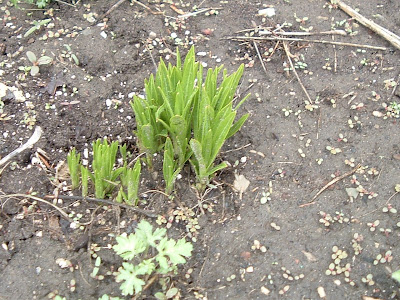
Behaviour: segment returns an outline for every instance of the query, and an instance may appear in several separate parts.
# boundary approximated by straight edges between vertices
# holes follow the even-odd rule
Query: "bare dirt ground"
[[[43,136],[32,148],[0,167],[1,214],[0,225],[0,299],[48,299],[57,294],[68,299],[98,299],[104,294],[120,296],[119,286],[110,271],[117,269],[120,261],[110,247],[119,233],[132,231],[140,219],[145,218],[156,225],[156,219],[122,208],[83,201],[61,200],[55,204],[73,217],[80,217],[81,228],[71,229],[70,224],[54,207],[27,197],[8,196],[12,194],[38,195],[69,195],[69,181],[55,171],[73,146],[81,153],[97,138],[108,137],[128,144],[131,152],[137,153],[134,116],[129,103],[134,93],[143,95],[144,79],[154,72],[160,57],[173,63],[176,46],[185,54],[192,44],[196,46],[197,59],[209,68],[222,64],[232,73],[242,62],[246,66],[238,95],[252,94],[239,113],[250,112],[250,117],[241,131],[229,140],[220,156],[232,165],[217,175],[214,184],[221,184],[204,196],[201,203],[205,214],[199,209],[197,196],[190,186],[194,178],[187,169],[177,184],[176,201],[171,201],[147,190],[163,190],[162,174],[145,174],[140,189],[144,193],[140,208],[152,210],[167,219],[183,209],[192,209],[201,228],[188,235],[186,222],[174,222],[168,234],[175,237],[195,238],[193,255],[172,281],[184,299],[319,299],[326,293],[326,299],[399,299],[399,285],[389,276],[400,268],[399,215],[394,209],[400,209],[396,184],[400,184],[400,133],[399,129],[400,97],[399,80],[400,52],[381,37],[359,24],[341,10],[322,0],[281,0],[270,3],[259,1],[174,1],[126,1],[104,17],[114,2],[100,0],[71,3],[55,2],[46,10],[17,9],[0,0],[3,23],[0,32],[0,82],[23,92],[24,100],[9,91],[0,101],[0,158],[5,156],[29,138],[37,124],[43,129]],[[348,0],[346,4],[358,9],[361,14],[393,32],[400,34],[400,1]],[[312,42],[253,40],[267,30],[292,32],[345,30],[346,36],[326,34],[298,38],[341,42],[387,48],[383,50],[358,46],[325,44]],[[40,66],[40,74],[34,77],[20,69],[30,64],[26,56],[28,51],[53,57],[52,64]],[[244,176],[251,183],[242,196],[231,188],[236,174]],[[103,280],[90,277],[94,264],[93,253],[101,257]],[[52,20],[25,38],[33,20]],[[142,299],[152,299],[159,286],[155,285],[144,292]],[[259,15],[259,11],[272,6],[276,14],[270,17]],[[183,19],[178,15],[213,8]],[[66,268],[60,268],[60,257],[71,262]],[[293,61],[300,83],[291,69],[288,57]],[[311,104],[302,89],[302,83],[310,97]],[[37,154],[39,148],[46,152],[46,157]],[[78,66],[71,55],[79,60]]]

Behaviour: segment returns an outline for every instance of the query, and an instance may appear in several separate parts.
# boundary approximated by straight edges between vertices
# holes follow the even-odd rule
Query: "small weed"
[[[186,258],[190,257],[193,247],[191,243],[186,242],[184,238],[177,241],[166,238],[166,229],[162,229],[158,228],[153,231],[152,225],[143,219],[138,225],[134,234],[117,236],[117,244],[112,247],[117,254],[121,256],[124,260],[116,278],[116,282],[122,282],[120,287],[123,295],[140,295],[146,283],[150,285],[159,278],[159,283],[167,290],[169,290],[166,285],[165,276],[170,276],[176,274],[178,265],[186,263]],[[162,295],[158,294],[159,298]]]
[[[75,54],[73,53],[71,48],[70,45],[66,44],[64,44],[64,48],[65,46],[66,50],[62,50],[62,52],[61,57],[65,58],[72,62],[72,60],[75,64],[75,65],[79,66],[80,63],[79,60]]]
[[[27,66],[19,67],[19,70],[21,70],[25,72],[26,73],[30,71],[31,76],[36,76],[40,71],[39,66],[42,65],[49,64],[52,62],[52,58],[48,56],[42,56],[37,59],[36,55],[32,52],[31,51],[27,51],[26,56],[27,54],[28,59],[32,64],[32,66]]]
[[[32,23],[33,26],[24,34],[24,37],[27,37],[36,31],[40,30],[41,27],[44,26],[50,22],[51,22],[51,19],[46,19],[38,21],[34,20]]]

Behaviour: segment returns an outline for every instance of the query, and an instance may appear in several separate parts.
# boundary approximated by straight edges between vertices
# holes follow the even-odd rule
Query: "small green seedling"
[[[66,49],[67,50],[63,50],[61,56],[70,60],[71,62],[72,60],[75,64],[75,65],[79,66],[80,63],[79,60],[75,54],[73,53],[71,48],[70,45],[66,44],[64,44],[64,46]]]
[[[79,187],[79,177],[81,169],[80,162],[80,156],[79,152],[77,155],[75,147],[68,153],[67,158],[67,163],[69,168],[71,180],[72,182],[72,189],[75,189]]]
[[[137,205],[139,200],[138,195],[139,184],[141,171],[141,165],[140,160],[137,160],[133,168],[129,168],[124,166],[120,176],[121,182],[121,186],[119,192],[117,196],[116,201],[121,203],[123,201],[130,205]]]
[[[20,70],[26,71],[30,71],[31,76],[36,76],[40,71],[39,66],[42,65],[49,64],[52,62],[52,58],[48,56],[42,56],[37,59],[36,55],[32,52],[31,51],[27,51],[26,56],[27,54],[28,59],[32,64],[32,66],[28,66],[22,67],[23,69],[20,68]]]
[[[163,277],[170,276],[176,274],[178,265],[186,263],[186,259],[192,255],[193,246],[190,242],[186,242],[184,238],[177,241],[166,237],[166,228],[158,228],[153,231],[153,227],[149,222],[142,220],[138,225],[134,233],[130,234],[129,236],[123,235],[116,237],[117,244],[113,246],[114,251],[124,259],[124,261],[119,269],[119,273],[116,277],[116,282],[122,282],[120,288],[124,296],[131,295],[137,296],[142,292],[145,285],[150,285],[157,278],[163,279]]]
[[[170,194],[172,192],[176,179],[179,174],[181,170],[176,160],[174,160],[174,150],[170,138],[167,138],[164,149],[163,172],[163,174],[165,182],[165,192],[166,194]]]
[[[34,20],[31,24],[33,25],[24,35],[24,37],[27,37],[36,31],[40,30],[41,27],[44,26],[50,22],[51,22],[51,19],[45,19],[43,20],[38,21]]]

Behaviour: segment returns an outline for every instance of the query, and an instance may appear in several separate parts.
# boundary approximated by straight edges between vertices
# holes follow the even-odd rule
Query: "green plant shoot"
[[[127,204],[132,205],[137,205],[139,200],[138,197],[138,190],[140,181],[141,167],[140,160],[137,160],[133,168],[124,167],[120,175],[121,181],[121,186],[118,194],[116,200],[117,202],[121,202],[124,200]],[[126,188],[127,192],[124,191],[124,188]]]
[[[117,244],[112,247],[116,253],[122,257],[124,261],[119,269],[119,273],[116,278],[116,282],[122,282],[120,287],[123,295],[138,295],[142,292],[147,280],[154,274],[161,275],[172,274],[176,273],[178,265],[186,263],[186,258],[190,257],[194,246],[190,242],[186,242],[184,238],[177,241],[166,238],[166,228],[158,228],[153,231],[153,227],[149,222],[142,220],[138,225],[134,233],[127,236],[117,236]]]
[[[228,77],[224,71],[222,83],[217,89],[217,80],[221,67],[208,71],[204,84],[201,88],[201,93],[194,109],[193,133],[193,137],[190,142],[190,146],[193,152],[193,157],[190,161],[195,171],[197,178],[197,188],[202,192],[215,172],[226,167],[225,162],[214,167],[214,162],[222,147],[226,140],[237,132],[242,126],[248,117],[248,114],[243,115],[235,124],[234,122],[237,112],[237,110],[249,95],[244,98],[234,109],[233,106],[233,101],[236,90],[243,72],[243,65],[241,65],[237,71]]]
[[[166,135],[170,136],[174,148],[174,152],[177,157],[179,167],[182,167],[191,155],[191,151],[188,145],[191,133],[192,108],[198,92],[198,88],[195,84],[195,80],[199,75],[199,63],[195,62],[195,54],[193,46],[185,58],[183,66],[182,65],[179,50],[177,50],[177,61],[176,66],[166,65],[161,58],[156,76],[150,75],[149,79],[145,81],[146,99],[135,96],[134,100],[131,104],[134,111],[137,125],[136,135],[138,136],[139,144],[141,150],[147,153],[149,158],[164,146]]]
[[[88,190],[89,182],[88,184],[89,176],[89,172],[88,168],[81,165],[80,167],[81,173],[82,192],[82,196],[85,197],[88,195]]]
[[[38,30],[40,30],[41,27],[51,22],[51,19],[45,19],[38,21],[34,20],[32,23],[33,26],[24,34],[24,37],[27,37],[33,33]]]
[[[77,155],[75,147],[68,153],[67,158],[67,162],[71,179],[72,183],[72,189],[75,189],[79,187],[80,165],[80,156],[79,152]]]
[[[106,139],[104,139],[103,144],[99,138],[97,141],[93,143],[93,160],[92,164],[93,174],[89,174],[95,186],[95,196],[102,199],[114,189],[117,185],[116,181],[119,176],[124,169],[122,167],[114,170],[115,163],[118,150],[118,142],[113,142],[109,145]]]
[[[172,191],[174,186],[175,181],[181,170],[181,169],[178,164],[178,163],[174,158],[174,151],[172,143],[170,139],[171,138],[167,138],[164,149],[163,170],[163,175],[165,183],[165,193],[169,195]]]

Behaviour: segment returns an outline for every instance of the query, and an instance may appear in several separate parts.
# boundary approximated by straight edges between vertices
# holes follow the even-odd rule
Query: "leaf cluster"
[[[244,115],[235,123],[234,121],[239,107],[248,98],[246,97],[234,108],[233,101],[236,90],[243,72],[243,65],[229,77],[225,69],[222,73],[222,81],[218,86],[219,74],[224,66],[208,70],[203,83],[203,66],[195,60],[195,51],[193,46],[188,53],[183,63],[178,49],[177,52],[176,65],[167,64],[161,59],[155,76],[151,75],[145,82],[145,98],[135,96],[131,104],[136,119],[137,127],[136,134],[138,138],[140,149],[147,154],[148,165],[152,166],[151,159],[154,153],[163,150],[164,154],[163,172],[167,194],[172,191],[175,179],[188,160],[197,174],[198,189],[203,189],[215,172],[225,167],[224,163],[214,166],[214,162],[225,141],[239,130],[246,120],[249,114]]]
[[[158,228],[153,231],[153,227],[149,222],[142,220],[138,225],[134,233],[127,236],[117,236],[117,244],[112,247],[116,253],[122,257],[124,261],[119,269],[119,273],[116,278],[117,282],[122,282],[120,287],[123,295],[136,295],[141,293],[148,278],[153,275],[159,275],[174,274],[177,269],[177,265],[186,263],[186,258],[190,257],[194,246],[190,242],[186,242],[184,238],[177,241],[173,239],[168,239],[165,228]]]
[[[81,163],[80,156],[74,148],[68,153],[67,160],[72,183],[72,189],[78,188],[80,182],[82,186],[82,195],[87,196],[89,188],[89,179],[93,184],[96,198],[102,199],[112,194],[115,189],[119,190],[116,199],[119,202],[125,202],[131,205],[138,205],[138,192],[141,170],[141,165],[138,159],[132,169],[127,166],[127,152],[126,145],[121,145],[116,141],[109,144],[106,139],[103,140],[99,139],[92,144],[93,150],[93,158],[91,166],[92,171]],[[123,161],[123,166],[116,168],[118,149]]]

